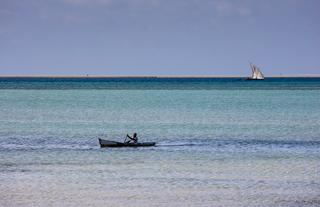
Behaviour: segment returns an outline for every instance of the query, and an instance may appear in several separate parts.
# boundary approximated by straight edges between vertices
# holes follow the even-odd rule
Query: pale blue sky
[[[246,75],[250,73],[248,61],[255,62],[267,75],[288,74],[309,74],[320,73],[320,0],[171,0],[0,0],[0,74],[137,74],[184,74],[188,75],[197,74],[225,74]]]

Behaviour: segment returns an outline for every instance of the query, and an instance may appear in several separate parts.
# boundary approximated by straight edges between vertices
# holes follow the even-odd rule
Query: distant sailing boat
[[[252,76],[246,79],[249,80],[264,80],[264,76],[260,70],[257,66],[251,63],[250,62],[250,66],[252,71]]]

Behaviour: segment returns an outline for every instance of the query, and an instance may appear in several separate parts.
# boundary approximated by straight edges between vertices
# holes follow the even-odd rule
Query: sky
[[[249,61],[255,63],[266,75],[305,74],[320,74],[320,0],[314,0],[0,0],[0,74],[19,74],[23,75],[42,74],[75,75],[88,74],[97,75],[101,74],[108,75],[250,75]]]

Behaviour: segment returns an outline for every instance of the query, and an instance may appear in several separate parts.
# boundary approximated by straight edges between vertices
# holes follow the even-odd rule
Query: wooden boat
[[[146,147],[155,146],[156,143],[154,142],[150,142],[134,143],[123,143],[114,141],[104,140],[99,138],[99,143],[101,147],[101,148],[108,147]]]

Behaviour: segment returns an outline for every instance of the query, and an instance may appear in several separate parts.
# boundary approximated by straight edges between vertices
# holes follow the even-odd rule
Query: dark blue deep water
[[[249,81],[244,78],[161,78],[151,77],[149,78],[0,78],[0,89],[105,89],[128,90],[209,90],[214,90],[218,89],[225,90],[235,90],[233,89],[242,90],[320,90],[320,78],[268,78],[262,81]]]

